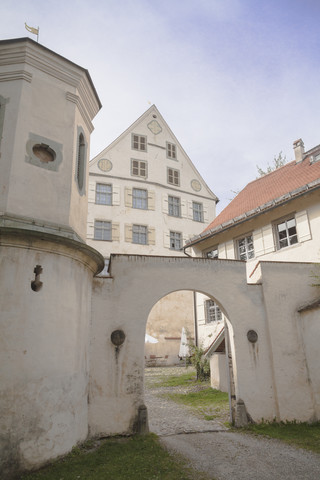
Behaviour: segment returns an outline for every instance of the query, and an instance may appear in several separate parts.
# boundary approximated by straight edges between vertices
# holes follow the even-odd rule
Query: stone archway
[[[91,430],[93,434],[105,434],[126,433],[134,428],[139,408],[144,404],[143,370],[144,366],[144,339],[146,323],[149,312],[157,301],[169,293],[179,290],[194,290],[215,298],[224,309],[233,327],[235,351],[234,356],[234,366],[236,397],[244,401],[252,416],[259,415],[259,410],[256,406],[263,403],[263,399],[272,389],[272,368],[270,361],[267,342],[260,341],[258,353],[252,351],[252,347],[248,345],[247,332],[254,328],[262,339],[267,337],[265,330],[265,313],[261,285],[247,285],[245,264],[239,261],[176,257],[160,257],[129,255],[112,255],[111,260],[110,279],[96,279],[94,284],[91,365],[90,405],[89,406]],[[120,329],[125,335],[123,343],[117,347],[110,340],[112,332]],[[269,402],[267,416],[275,415],[275,401],[272,397]],[[259,364],[252,359],[259,355]]]

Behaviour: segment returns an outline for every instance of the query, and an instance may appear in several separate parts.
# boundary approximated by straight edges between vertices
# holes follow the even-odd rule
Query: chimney
[[[295,155],[295,159],[296,163],[298,163],[302,161],[304,157],[304,144],[302,140],[303,139],[301,139],[294,141],[293,146]]]

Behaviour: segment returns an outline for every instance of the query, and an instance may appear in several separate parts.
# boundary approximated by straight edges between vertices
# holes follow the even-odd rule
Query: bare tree
[[[281,167],[287,163],[287,161],[286,156],[282,156],[282,151],[277,155],[279,156],[274,156],[273,164],[270,166],[268,163],[267,170],[265,171],[257,165],[257,167],[256,165],[260,177],[265,175]]]

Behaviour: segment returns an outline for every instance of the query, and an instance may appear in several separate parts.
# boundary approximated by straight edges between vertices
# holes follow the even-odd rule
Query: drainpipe
[[[229,406],[229,410],[230,422],[232,425],[233,421],[232,409],[231,386],[230,366],[229,364],[229,334],[227,324],[225,319],[224,323],[225,333],[225,342],[227,370],[227,376],[228,390]]]
[[[197,312],[196,297],[196,293],[197,292],[193,291],[193,298],[194,316],[194,321],[195,339],[195,346],[198,347],[198,333]]]

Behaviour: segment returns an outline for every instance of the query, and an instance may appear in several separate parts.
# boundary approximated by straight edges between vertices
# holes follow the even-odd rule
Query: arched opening
[[[84,135],[81,131],[78,137],[77,161],[76,178],[78,187],[81,194],[83,193],[84,189],[85,168],[86,152],[86,144]]]
[[[216,298],[203,292],[188,290],[178,290],[168,294],[155,303],[150,311],[146,325],[145,348],[145,370],[146,402],[149,412],[149,422],[151,429],[158,424],[157,413],[162,409],[151,406],[152,397],[148,390],[153,382],[152,378],[164,379],[166,375],[184,375],[190,362],[192,351],[189,346],[194,345],[203,352],[203,356],[210,366],[210,376],[208,381],[205,385],[228,394],[229,404],[227,419],[233,423],[235,415],[235,391],[232,354],[233,348],[233,330],[225,309]],[[161,430],[155,430],[155,433],[161,433]],[[224,411],[224,421],[227,415]],[[183,345],[188,347],[184,350]]]

